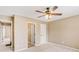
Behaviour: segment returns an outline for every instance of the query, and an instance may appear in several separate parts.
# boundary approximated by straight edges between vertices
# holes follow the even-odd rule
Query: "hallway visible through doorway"
[[[4,52],[7,51],[5,52],[12,51],[12,25],[11,21],[6,20],[8,21],[1,21],[0,19],[0,50],[2,53],[2,51]]]

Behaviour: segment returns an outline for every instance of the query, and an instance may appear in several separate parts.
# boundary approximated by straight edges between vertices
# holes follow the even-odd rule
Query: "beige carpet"
[[[0,44],[0,52],[12,52],[11,47],[7,47],[3,44]]]
[[[53,43],[46,43],[48,44],[44,44],[36,47],[32,47],[22,51],[20,52],[78,52],[79,50],[77,49],[76,49],[62,45],[57,44]]]

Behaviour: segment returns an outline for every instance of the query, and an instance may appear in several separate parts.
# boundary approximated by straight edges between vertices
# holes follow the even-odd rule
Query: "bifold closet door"
[[[35,24],[29,23],[28,24],[28,47],[36,46],[35,45]]]
[[[40,24],[40,44],[44,44],[47,43],[47,35],[46,24]]]

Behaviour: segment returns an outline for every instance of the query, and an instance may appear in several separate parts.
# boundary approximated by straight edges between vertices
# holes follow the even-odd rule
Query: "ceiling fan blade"
[[[42,16],[38,16],[38,18],[45,16],[46,15],[40,15]]]
[[[59,6],[54,6],[53,9],[54,12],[58,7]]]
[[[44,13],[44,12],[37,10],[36,11],[36,12],[43,13]]]
[[[62,13],[53,13],[50,15],[62,15]]]

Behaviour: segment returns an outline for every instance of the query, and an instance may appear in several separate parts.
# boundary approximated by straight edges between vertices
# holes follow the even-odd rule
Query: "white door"
[[[40,44],[44,44],[47,43],[47,33],[46,28],[46,24],[40,24]]]

